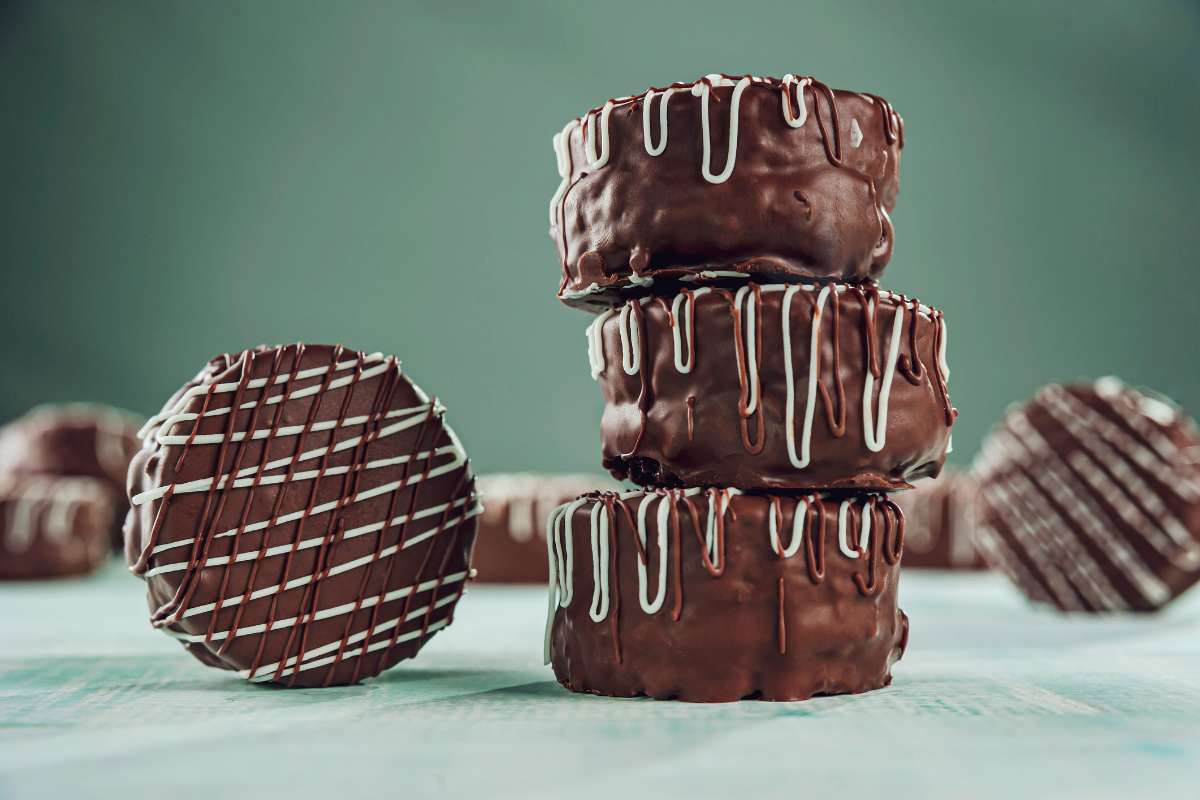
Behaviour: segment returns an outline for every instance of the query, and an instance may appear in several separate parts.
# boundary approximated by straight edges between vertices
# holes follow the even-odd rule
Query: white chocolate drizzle
[[[805,96],[805,90],[813,81],[810,77],[799,78],[789,73],[783,77],[782,81],[784,90],[781,94],[781,101],[784,120],[790,127],[797,128],[801,127],[805,124],[808,114]],[[797,112],[793,116],[790,101],[794,93]]]
[[[640,549],[637,560],[637,590],[640,610],[649,616],[659,613],[665,604],[670,556],[671,507],[683,499],[705,494],[708,505],[705,539],[704,568],[716,577],[721,574],[718,530],[724,526],[731,499],[741,493],[738,489],[687,489],[636,491],[585,496],[560,506],[547,522],[547,550],[550,574],[544,644],[544,661],[550,663],[552,625],[557,609],[570,607],[574,597],[573,521],[578,511],[588,505],[593,590],[588,615],[595,624],[607,620],[612,606],[610,530],[613,505],[630,501],[638,501],[634,522]],[[839,554],[856,561],[871,548],[872,521],[878,499],[870,494],[841,501],[837,516]],[[783,560],[799,553],[812,515],[821,513],[821,498],[814,494],[797,498],[788,546],[782,547],[774,505],[768,512],[767,546]],[[857,542],[851,542],[855,526],[849,510],[858,505]],[[654,593],[651,597],[650,563],[657,562]],[[892,506],[896,515],[902,519],[899,509]]]
[[[647,91],[643,105],[643,127],[644,143],[647,153],[652,156],[658,156],[664,152],[667,144],[668,128],[668,105],[671,97],[675,92],[675,88],[667,88],[661,95],[659,108],[660,128],[660,139],[657,145],[652,144],[651,126],[650,122],[652,102],[657,93],[652,89]]]
[[[721,75],[711,75],[693,86],[692,95],[701,97],[702,151],[702,175],[706,181],[715,184],[724,183],[732,174],[736,161],[740,105],[741,95],[751,82],[749,77],[742,78],[735,84]],[[729,139],[725,166],[719,174],[714,175],[711,170],[711,141],[709,115],[709,99],[713,85],[722,86],[734,85],[730,106]]]
[[[614,106],[614,101],[609,101],[602,108],[598,114],[590,114],[585,118],[583,132],[587,168],[594,171],[606,165],[610,156],[609,117]],[[595,145],[597,121],[600,129],[601,150],[598,156],[596,152]]]
[[[586,170],[593,171],[608,165],[611,153],[609,118],[614,108],[636,102],[641,104],[643,145],[648,155],[656,158],[666,151],[669,139],[669,104],[673,95],[685,92],[701,99],[701,122],[702,148],[701,173],[706,181],[717,185],[727,181],[735,168],[741,95],[750,86],[759,85],[780,91],[781,110],[784,121],[791,128],[803,128],[810,116],[805,94],[815,85],[813,78],[788,74],[779,80],[748,75],[732,77],[714,72],[692,83],[677,83],[661,89],[651,88],[640,96],[616,98],[568,123],[553,141],[561,183],[551,202],[550,219],[555,224],[555,210],[561,201],[570,180],[569,139],[575,127],[581,128]],[[713,174],[709,112],[709,99],[713,88],[733,87],[730,100],[729,143],[725,165],[721,172]],[[899,130],[899,115],[884,104],[885,132],[890,143]],[[851,146],[858,149],[863,140],[863,132],[856,118],[852,118],[850,128]],[[658,99],[659,141],[654,141],[651,124],[654,102]],[[877,98],[859,93],[860,98],[874,106]]]
[[[790,464],[799,471],[808,467],[811,461],[812,430],[816,412],[821,351],[820,340],[827,304],[832,292],[843,293],[852,287],[844,284],[766,284],[758,287],[761,294],[783,292],[780,310],[785,379],[785,436]],[[888,291],[877,290],[864,311],[873,324],[880,300],[890,300],[894,308],[881,376],[877,379],[869,365],[864,371],[862,418],[864,445],[872,452],[880,452],[886,447],[890,400],[908,313],[915,313],[939,328],[935,367],[944,385],[948,385],[949,369],[946,360],[947,332],[941,312]],[[627,301],[619,310],[608,310],[593,320],[586,329],[590,373],[595,381],[607,370],[603,331],[608,318],[617,314],[622,366],[625,375],[637,375],[642,366],[641,332],[633,311],[634,302],[646,306],[654,299],[645,297]],[[760,323],[752,286],[746,284],[733,295],[733,309],[740,317],[740,345],[746,357],[747,400],[745,414],[748,418],[757,411],[761,394],[757,329]],[[705,286],[685,293],[680,291],[671,301],[668,321],[672,334],[674,368],[683,375],[691,372],[695,355],[694,299],[712,293],[714,288]],[[800,291],[816,294],[808,336],[808,364],[803,416],[797,443],[796,378],[793,360],[792,303]]]
[[[469,470],[466,455],[456,434],[443,420],[444,407],[409,382],[418,405],[360,416],[317,418],[315,412],[307,425],[255,426],[261,409],[296,400],[345,387],[349,393],[371,378],[397,382],[404,380],[397,360],[374,353],[303,370],[279,371],[277,362],[270,377],[192,386],[146,424],[141,435],[158,447],[195,448],[258,440],[264,441],[261,453],[271,453],[270,443],[295,438],[295,454],[252,464],[203,478],[150,486],[132,497],[133,508],[156,502],[168,503],[177,495],[306,483],[398,466],[423,464],[396,480],[365,488],[344,478],[342,496],[317,504],[315,492],[307,508],[282,515],[252,502],[248,493],[241,525],[225,530],[199,530],[164,542],[157,541],[158,524],[150,531],[134,571],[146,578],[183,571],[186,577],[176,596],[154,614],[154,626],[183,642],[225,642],[246,634],[265,635],[277,629],[304,628],[314,621],[346,617],[345,635],[329,643],[307,648],[273,664],[256,663],[238,674],[250,681],[278,680],[306,671],[337,664],[425,636],[449,624],[449,612],[434,619],[435,610],[451,608],[461,594],[467,572],[447,572],[407,587],[391,588],[331,607],[319,608],[316,591],[300,615],[219,631],[215,614],[206,633],[198,634],[175,627],[183,620],[268,597],[277,599],[289,590],[318,584],[334,575],[368,569],[409,548],[456,531],[460,525],[483,511],[469,474],[464,475],[461,495],[446,501],[411,506],[402,513],[347,528],[330,521],[319,534],[273,545],[265,535],[248,550],[235,545],[230,555],[209,555],[195,546],[202,541],[266,532],[273,527],[341,514],[347,508],[459,470]],[[214,602],[192,603],[190,592],[182,592],[190,574],[198,576],[211,567],[227,570],[238,563],[288,558],[282,581],[238,594],[219,593]],[[308,574],[290,574],[293,553],[330,546],[331,536],[339,542],[382,533],[394,526],[403,526],[397,542],[385,547],[382,540],[366,555],[340,562],[335,560]],[[366,446],[435,419],[449,443],[396,456],[367,460]],[[349,623],[360,610],[431,592],[422,608],[406,601],[401,617],[374,619],[366,629],[352,632]],[[200,418],[227,418],[231,421],[223,434],[198,434]],[[328,467],[328,457],[352,449],[359,461],[349,466]],[[306,435],[328,430],[328,444],[305,449]],[[241,430],[232,424],[235,411],[251,411]],[[300,380],[322,376],[323,381],[304,388],[291,388]],[[421,628],[401,634],[400,628],[411,620],[422,620]],[[213,402],[222,397],[252,397],[240,404]],[[364,432],[338,439],[338,431],[357,428]],[[202,398],[201,413],[186,410],[196,398]],[[176,433],[177,426],[190,422],[191,433]],[[271,395],[271,386],[283,386],[283,392]],[[158,508],[156,520],[165,516],[166,507]],[[253,355],[242,353],[242,365]],[[313,461],[311,470],[298,468]],[[371,641],[389,630],[393,634]]]

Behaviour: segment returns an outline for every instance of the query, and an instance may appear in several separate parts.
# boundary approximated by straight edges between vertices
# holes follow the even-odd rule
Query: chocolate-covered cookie
[[[938,478],[918,481],[913,489],[894,493],[891,498],[903,511],[906,521],[906,532],[903,564],[904,568],[981,569],[987,567],[976,545],[974,512],[977,490],[975,479],[967,473],[946,469]]]
[[[1129,388],[1113,377],[1091,383],[1045,386],[1028,403],[1012,408],[985,441],[972,470],[979,483],[978,537],[985,557],[1012,578],[1027,597],[1066,611],[1158,610],[1200,579],[1200,437],[1193,423],[1171,403]]]
[[[108,525],[112,546],[119,550],[122,542],[121,527],[127,510],[126,481],[130,460],[141,445],[137,435],[141,421],[130,414],[108,406],[78,403],[37,407],[24,416],[0,428],[0,471],[39,475],[88,477],[101,482],[112,498],[113,518]]]
[[[0,579],[46,578],[85,574],[99,567],[111,552],[110,536],[114,507],[112,495],[101,481],[89,478],[0,473]]]
[[[750,495],[730,488],[590,494],[564,506],[554,517],[548,541],[552,579],[547,622],[546,657],[560,683],[574,692],[720,703],[740,699],[799,700],[821,695],[862,692],[890,684],[892,664],[903,654],[909,626],[895,599],[904,528],[900,510],[883,495]]]
[[[617,477],[645,485],[684,486],[735,486],[742,489],[905,488],[914,479],[938,474],[948,449],[954,412],[947,395],[946,328],[941,313],[910,299],[868,286],[748,284],[736,289],[705,287],[670,296],[637,298],[598,316],[588,329],[589,361],[606,400],[601,429],[603,464]]]
[[[569,304],[601,306],[618,301],[621,292],[667,283],[735,275],[767,280],[822,279],[857,281],[879,278],[893,251],[893,229],[888,215],[897,198],[903,130],[900,117],[885,100],[875,95],[831,89],[813,78],[788,75],[784,79],[711,75],[691,83],[679,83],[608,102],[572,121],[553,139],[561,182],[550,203],[550,235],[557,245],[563,274],[558,297]]]
[[[130,470],[132,508],[126,525],[127,555],[135,573],[146,579],[152,624],[174,637],[205,664],[233,670],[248,680],[307,686],[355,683],[416,654],[433,633],[448,625],[469,574],[478,505],[472,472],[460,442],[443,420],[444,408],[405,377],[394,357],[356,352],[339,346],[298,344],[216,357],[147,424],[145,447],[136,456]]]
[[[477,542],[472,564],[479,582],[511,583],[545,583],[548,578],[546,559],[545,528],[550,515],[561,505],[588,491],[609,486],[607,477],[581,474],[517,473],[498,473],[478,476],[478,485],[485,509],[479,518]]]

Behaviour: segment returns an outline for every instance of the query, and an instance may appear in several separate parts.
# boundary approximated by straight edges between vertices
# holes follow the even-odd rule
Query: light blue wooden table
[[[298,691],[252,686],[201,665],[147,625],[141,584],[115,566],[92,579],[0,587],[0,797],[304,798],[313,796],[407,798],[475,793],[480,797],[760,797],[987,797],[1200,798],[1200,593],[1192,592],[1167,613],[1153,618],[1069,619],[1028,608],[1000,576],[904,575],[901,601],[913,621],[909,652],[897,668],[894,687],[866,695],[787,704],[747,703],[713,706],[575,696],[561,690],[540,662],[544,590],[471,587],[451,628],[439,635],[418,659],[360,687]]]

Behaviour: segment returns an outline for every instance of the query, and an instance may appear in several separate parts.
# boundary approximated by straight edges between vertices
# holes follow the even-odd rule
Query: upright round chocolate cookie
[[[299,344],[218,356],[176,394],[145,429],[146,444],[130,467],[132,507],[127,523],[127,555],[134,572],[146,580],[153,624],[178,640],[203,663],[232,670],[248,680],[307,686],[356,683],[416,654],[430,636],[448,624],[466,582],[479,509],[469,462],[456,436],[443,420],[444,409],[403,375],[395,358],[356,352],[339,346]]]
[[[545,528],[551,514],[561,505],[588,491],[610,487],[611,483],[606,476],[579,474],[521,473],[498,473],[478,476],[478,485],[485,509],[479,517],[477,542],[472,564],[479,582],[506,583],[545,583],[548,577]]]
[[[1011,577],[1029,598],[1068,611],[1158,610],[1200,579],[1200,436],[1192,422],[1173,405],[1127,387],[1112,377],[1090,384],[1048,385],[1022,406],[1014,407],[985,441],[973,469],[980,486],[978,539],[986,559]]]
[[[975,524],[976,482],[969,474],[947,469],[938,478],[916,482],[913,489],[894,493],[891,497],[903,512],[906,520],[905,549],[903,559],[903,567],[965,570],[986,568],[976,544]]]
[[[127,510],[126,479],[130,461],[141,445],[137,433],[141,423],[132,415],[108,406],[79,403],[41,406],[0,429],[0,471],[37,475],[86,477],[100,481],[111,496],[114,513],[109,528],[112,546],[119,550],[122,542],[121,525]]]
[[[558,247],[563,274],[558,297],[569,304],[604,306],[626,291],[656,283],[736,276],[786,280],[809,278],[857,281],[879,278],[893,251],[893,230],[888,214],[896,201],[903,134],[902,119],[885,100],[874,95],[831,89],[813,78],[710,75],[692,83],[679,83],[608,102],[572,121],[553,139],[561,182],[550,204],[550,234]]]
[[[947,395],[946,328],[941,313],[912,300],[868,286],[748,284],[736,290],[713,287],[682,291],[672,297],[641,297],[598,316],[588,329],[590,365],[606,400],[601,429],[603,463],[615,476],[648,486],[729,486],[763,490],[826,488],[897,489],[917,478],[938,475],[947,452],[955,413]]]
[[[99,567],[111,553],[110,535],[114,508],[112,496],[101,481],[87,478],[0,473],[0,579],[46,578],[85,574]]]
[[[551,574],[545,655],[560,683],[574,691],[613,696],[637,696],[717,703],[741,699],[800,700],[819,695],[863,692],[890,684],[892,664],[902,656],[909,626],[895,599],[905,524],[899,509],[883,495],[749,495],[730,488],[590,494],[564,506],[553,519],[548,546]]]

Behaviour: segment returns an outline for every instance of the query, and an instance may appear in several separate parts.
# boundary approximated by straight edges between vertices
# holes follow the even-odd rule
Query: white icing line
[[[588,116],[588,124],[584,128],[584,143],[588,169],[593,171],[601,168],[607,164],[610,156],[609,117],[614,106],[614,101],[609,101],[603,107],[598,115],[593,114]],[[597,156],[595,149],[595,144],[597,121],[597,115],[601,140],[601,153]]]
[[[594,381],[604,372],[606,366],[603,333],[604,324],[615,312],[610,308],[598,316],[586,329],[586,335],[588,343],[588,354],[590,374]]]
[[[798,499],[794,510],[791,537],[789,543],[786,547],[781,546],[778,526],[781,520],[777,521],[773,509],[769,515],[769,537],[772,550],[785,558],[790,558],[796,554],[803,542],[805,525],[812,510],[811,503],[818,500],[813,494]],[[801,514],[801,506],[805,510]]]
[[[670,323],[673,338],[675,367],[679,373],[686,374],[691,372],[694,360],[693,349],[694,337],[693,302],[687,302],[686,297],[683,293],[678,293],[673,299]],[[681,340],[681,327],[686,331],[687,347],[685,351]],[[683,356],[686,351],[689,355],[685,364]]]
[[[658,145],[652,145],[652,139],[650,122],[651,110],[651,103],[657,92],[651,89],[646,93],[643,103],[643,129],[645,149],[650,156],[659,156],[666,149],[668,138],[668,105],[671,97],[676,90],[668,87],[661,95],[659,110],[660,124],[660,140]]]
[[[735,86],[731,96],[730,109],[729,139],[726,163],[721,173],[714,175],[711,171],[711,141],[709,117],[709,98],[711,88],[708,82],[701,82],[694,85],[691,93],[702,98],[701,118],[702,130],[702,174],[705,180],[711,183],[718,184],[725,182],[732,174],[736,161],[740,101],[742,93],[751,82],[749,78],[742,78]],[[720,78],[717,85],[730,85],[726,79]]]
[[[798,80],[793,74],[787,74],[782,78],[783,90],[781,97],[782,110],[785,122],[791,127],[796,128],[802,127],[806,122],[808,114],[805,98],[805,90],[811,83],[811,78],[805,77]],[[791,116],[789,97],[793,90],[798,111],[795,117]],[[795,90],[791,87],[795,83]]]
[[[786,289],[781,305],[786,393],[785,430],[789,459],[796,469],[805,469],[810,461],[811,436],[816,397],[817,371],[819,352],[819,337],[824,305],[830,290],[830,286],[824,286],[818,295],[811,324],[810,359],[808,374],[808,387],[800,455],[796,454],[794,422],[795,394],[791,347],[791,302],[796,292],[800,290],[800,286],[791,286]]]
[[[648,599],[647,565],[641,558],[637,559],[639,599],[642,610],[648,614],[658,613],[665,601],[668,558],[668,544],[667,529],[669,513],[674,499],[668,493],[658,497],[657,523],[658,573],[658,588],[653,602]],[[648,561],[650,552],[647,543],[646,516],[648,504],[657,496],[648,493],[639,505],[637,517],[638,536]]]
[[[557,223],[557,210],[570,182],[570,135],[574,128],[579,126],[578,119],[569,121],[560,133],[553,136],[553,145],[555,153],[557,169],[561,179],[551,199],[549,207],[549,218],[551,227],[555,227]]]
[[[607,617],[609,609],[609,547],[608,536],[609,522],[604,503],[595,502],[591,511],[591,522],[590,531],[594,590],[588,616],[595,622],[601,622]]]
[[[874,391],[874,376],[870,368],[865,371],[863,402],[864,441],[868,449],[873,452],[880,452],[886,444],[889,396],[898,356],[904,317],[904,303],[897,303],[893,322],[891,340],[886,364],[879,391],[877,426],[872,408],[872,399]],[[873,312],[876,306],[873,300],[870,307]]]
[[[631,304],[626,304],[621,309],[619,316],[619,327],[622,349],[622,368],[627,375],[635,375],[640,371],[641,356],[640,327],[635,319],[631,319],[633,308]]]

